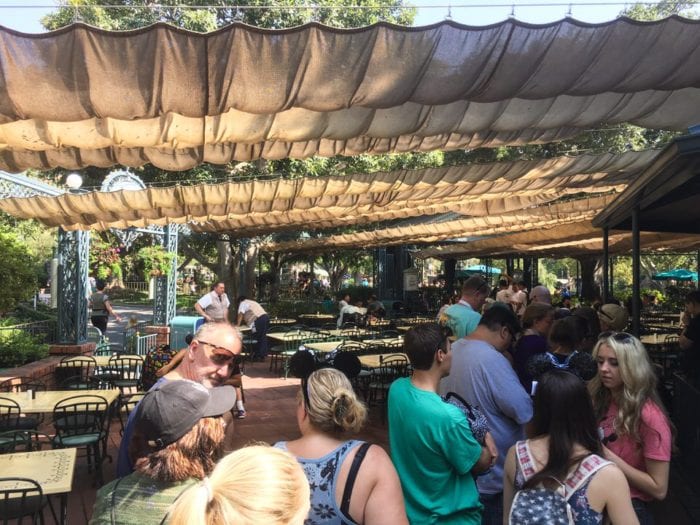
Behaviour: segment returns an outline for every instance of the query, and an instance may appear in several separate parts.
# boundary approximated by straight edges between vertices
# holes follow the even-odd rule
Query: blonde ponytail
[[[190,525],[194,524],[215,525],[302,525],[310,507],[310,492],[307,479],[296,459],[287,452],[267,446],[256,445],[240,449],[225,457],[217,464],[209,479],[186,490],[173,505],[168,523],[172,525]]]

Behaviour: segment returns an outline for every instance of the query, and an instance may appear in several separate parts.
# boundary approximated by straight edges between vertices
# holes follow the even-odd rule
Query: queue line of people
[[[405,387],[397,382],[391,388],[389,398],[389,435],[411,522],[470,523],[521,523],[520,516],[509,516],[514,495],[520,489],[541,485],[554,478],[563,484],[584,461],[603,462],[602,467],[570,500],[575,523],[601,523],[605,514],[616,523],[654,523],[647,502],[664,498],[667,492],[673,428],[658,395],[656,375],[644,348],[638,339],[624,332],[603,333],[586,359],[567,364],[555,358],[545,360],[546,370],[537,372],[533,398],[526,390],[511,364],[509,349],[519,330],[517,319],[511,309],[503,305],[495,305],[485,311],[475,331],[449,345],[432,341],[427,345],[436,364],[451,361],[450,367],[442,367],[444,376],[438,391],[426,387],[419,372],[410,380],[414,389],[423,389],[422,396],[432,395],[438,409],[431,411],[423,407],[421,421],[411,423],[403,401]],[[476,500],[467,492],[450,506],[445,504],[446,498],[429,498],[434,481],[403,468],[406,455],[411,454],[415,461],[422,461],[422,450],[415,440],[444,410],[437,401],[448,391],[454,391],[483,412],[487,419],[499,454],[489,471],[475,478],[480,498]],[[413,338],[425,339],[438,328],[418,326],[406,335],[405,351],[418,372],[425,363],[413,347]],[[443,472],[444,478],[469,472],[468,463],[456,460],[451,449],[444,451],[444,460],[451,465],[452,473]],[[559,326],[575,332],[574,325],[561,319]],[[424,444],[430,455],[440,449]],[[464,507],[466,501],[472,501],[468,509]],[[590,376],[590,362],[595,372]],[[608,487],[614,480],[616,489]],[[443,487],[442,494],[451,493]]]
[[[405,350],[415,370],[412,377],[396,381],[390,389],[388,405],[391,458],[380,448],[349,439],[362,428],[367,413],[347,378],[335,369],[317,370],[304,381],[298,395],[297,418],[302,437],[275,446],[295,458],[305,474],[307,494],[298,485],[298,471],[288,468],[278,481],[288,483],[287,490],[276,490],[286,497],[267,500],[288,509],[284,519],[265,523],[407,523],[509,523],[508,514],[516,492],[553,477],[563,482],[589,456],[605,463],[579,492],[571,506],[576,523],[599,523],[604,511],[617,523],[653,523],[646,503],[666,496],[673,429],[656,392],[656,377],[640,340],[621,331],[603,335],[595,342],[591,356],[597,371],[586,387],[583,378],[555,358],[552,369],[538,376],[533,399],[520,380],[509,351],[521,329],[512,308],[497,305],[487,309],[472,332],[453,342],[448,332],[436,325],[418,325],[405,335]],[[229,523],[214,516],[237,514],[244,501],[230,501],[223,488],[237,472],[214,468],[220,453],[213,442],[204,446],[213,462],[185,480],[170,477],[165,468],[154,473],[140,470],[143,464],[153,465],[151,456],[181,440],[149,439],[139,418],[149,413],[143,401],[128,422],[118,463],[127,478],[103,488],[97,500],[93,523],[119,523],[119,483],[151,483],[151,487],[186,482],[168,506],[156,505],[143,498],[149,509],[158,508],[157,517],[177,524],[186,512],[191,523]],[[206,323],[196,334],[178,366],[162,377],[144,401],[187,383],[188,389],[218,391],[229,375],[229,366],[242,347],[237,331],[227,323]],[[478,442],[464,414],[447,403],[440,396],[454,391],[483,412],[490,426],[486,438]],[[220,416],[232,409],[218,402],[216,413],[206,412],[186,430],[195,432],[204,420]],[[259,516],[248,521],[239,514],[236,523],[262,523]],[[575,411],[559,416],[568,404],[561,401],[568,398]],[[590,338],[591,334],[572,323],[572,329]],[[613,481],[620,490],[601,490]],[[532,316],[533,325],[540,321],[548,316]],[[481,286],[471,290],[472,295],[482,295]],[[225,429],[224,420],[212,426]],[[164,494],[151,488],[149,494]]]

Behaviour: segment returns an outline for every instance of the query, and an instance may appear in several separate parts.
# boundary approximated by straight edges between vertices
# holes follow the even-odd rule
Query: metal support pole
[[[169,275],[156,277],[156,291],[154,301],[154,324],[158,326],[167,326],[175,315],[176,310],[177,288],[177,257],[174,257],[171,265],[171,269]],[[164,227],[162,242],[166,251],[176,255],[178,247],[178,226],[170,224]]]
[[[609,295],[609,281],[608,277],[609,254],[609,229],[607,226],[603,228],[603,272],[602,295],[603,303],[607,303]]]
[[[536,283],[533,281],[532,274],[532,257],[523,257],[523,279],[527,289],[529,293],[532,289]]]
[[[445,288],[445,292],[451,295],[455,292],[455,285],[456,263],[457,263],[456,259],[448,259],[443,262],[444,268]]]
[[[641,271],[640,266],[640,242],[639,219],[639,207],[635,206],[632,212],[632,271],[633,275],[632,298],[632,334],[638,337],[640,333],[640,308],[641,296],[640,275]]]
[[[611,257],[609,261],[609,273],[610,293],[610,297],[614,297],[614,271],[615,257]]]
[[[90,231],[79,231],[67,232],[59,227],[58,235],[58,342],[62,344],[81,344],[87,341],[88,303],[89,288],[88,281],[89,251]]]

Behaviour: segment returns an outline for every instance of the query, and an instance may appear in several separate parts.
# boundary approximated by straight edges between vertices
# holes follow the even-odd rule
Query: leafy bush
[[[36,361],[49,356],[49,348],[47,344],[40,343],[32,336],[20,330],[15,330],[7,329],[5,330],[0,330],[0,368],[12,368]]]
[[[0,296],[0,314],[12,310],[19,301],[29,299],[36,289],[37,277],[31,257],[26,247],[19,242],[14,234],[10,232],[0,231],[0,281],[2,285],[2,292]]]
[[[152,303],[152,300],[148,300],[148,293],[149,292],[117,287],[110,287],[106,292],[112,304],[119,303],[144,304]]]
[[[173,262],[176,258],[176,254],[165,250],[165,248],[159,245],[155,245],[141,248],[136,255],[137,260],[140,262],[143,268],[143,276],[147,281],[152,277],[171,275],[172,267]]]

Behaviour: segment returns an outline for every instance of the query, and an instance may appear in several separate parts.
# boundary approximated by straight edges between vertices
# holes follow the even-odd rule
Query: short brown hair
[[[417,325],[412,328],[405,334],[403,348],[414,368],[418,370],[429,370],[433,364],[435,354],[439,349],[446,350],[446,340],[451,334],[451,330],[446,327],[441,327],[435,323],[425,323]]]
[[[477,293],[483,289],[485,289],[488,294],[489,287],[488,283],[482,277],[477,275],[473,275],[467,279],[464,283],[462,287],[462,294],[467,295]]]

